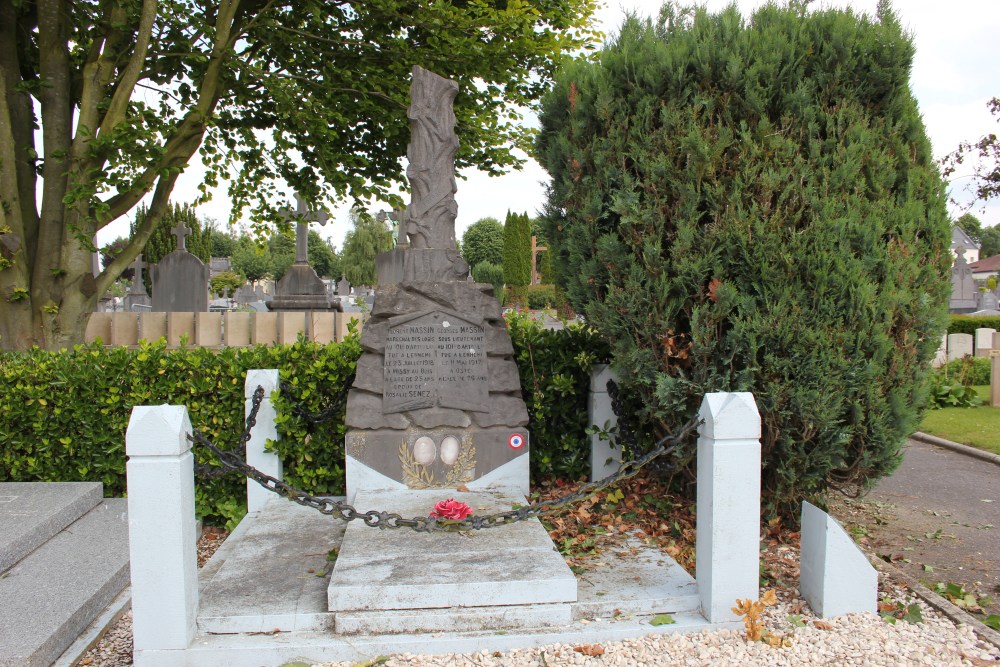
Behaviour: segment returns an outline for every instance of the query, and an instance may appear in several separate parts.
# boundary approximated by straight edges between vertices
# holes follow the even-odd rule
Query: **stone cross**
[[[323,210],[311,212],[302,196],[296,193],[296,208],[294,212],[286,208],[281,209],[281,213],[285,219],[295,219],[297,223],[296,230],[296,248],[295,263],[303,264],[308,263],[308,223],[317,222],[322,226],[328,221],[329,215]]]
[[[130,268],[132,268],[133,272],[132,283],[129,294],[139,294],[146,295],[146,292],[142,276],[142,271],[144,266],[142,254],[140,253],[136,258]]]
[[[177,238],[177,246],[176,250],[180,251],[182,250],[186,250],[186,236],[191,233],[192,229],[188,227],[182,222],[180,222],[177,227],[171,228],[170,232]]]
[[[457,83],[416,66],[412,68],[411,105],[406,113],[411,122],[411,139],[407,149],[408,164],[407,175],[413,194],[403,222],[403,228],[412,248],[455,249],[455,220],[457,216],[457,204],[454,196],[457,190],[454,166],[454,160],[458,147],[458,139],[455,133],[456,118],[453,109],[453,103],[458,91]]]
[[[537,246],[536,242],[538,238],[534,235],[531,236],[531,253],[532,263],[531,272],[532,284],[539,284],[541,278],[536,268],[537,264],[537,254],[540,252],[547,251],[548,247]]]

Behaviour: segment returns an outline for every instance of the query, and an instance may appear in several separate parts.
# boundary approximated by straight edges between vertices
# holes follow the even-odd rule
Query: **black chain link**
[[[246,417],[244,430],[240,437],[236,448],[232,450],[233,456],[237,455],[244,461],[246,457],[246,444],[251,436],[251,430],[256,424],[256,419],[264,394],[264,387],[259,384],[251,398],[251,411]],[[237,471],[224,465],[222,467],[206,464],[195,464],[195,475],[203,479],[217,479]]]
[[[652,450],[640,458],[624,462],[616,472],[600,480],[585,484],[575,492],[556,499],[521,506],[508,511],[479,516],[474,515],[460,520],[421,517],[405,518],[398,514],[373,510],[361,513],[348,503],[325,497],[314,496],[266,474],[247,464],[238,450],[221,450],[212,443],[198,430],[188,437],[192,442],[205,447],[214,453],[225,468],[240,472],[265,488],[292,501],[346,521],[361,519],[368,527],[391,528],[411,528],[419,532],[481,530],[554,513],[571,504],[584,499],[621,481],[635,476],[650,462],[668,452],[699,425],[700,420],[695,416],[675,435],[668,435],[661,439]],[[259,386],[253,397],[252,409],[246,420],[247,428],[240,440],[244,450],[263,396],[263,388]]]
[[[300,417],[310,423],[314,425],[326,422],[338,415],[343,410],[350,387],[353,385],[355,377],[353,372],[346,380],[342,389],[334,399],[330,405],[322,410],[318,413],[311,413],[306,411],[301,404],[293,403],[291,407],[293,414]],[[279,385],[279,389],[282,395],[291,397],[291,393],[285,383],[281,382]]]

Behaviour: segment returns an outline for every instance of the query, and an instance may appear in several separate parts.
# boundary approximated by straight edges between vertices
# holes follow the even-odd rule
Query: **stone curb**
[[[940,595],[936,593],[883,559],[866,551],[867,558],[881,574],[901,582],[928,605],[936,609],[953,622],[970,626],[979,638],[1000,649],[1000,633],[988,627],[978,619],[955,605]]]
[[[948,449],[952,451],[989,462],[994,464],[1000,466],[1000,456],[980,449],[957,443],[935,436],[921,432],[915,432],[909,436],[910,439]]]

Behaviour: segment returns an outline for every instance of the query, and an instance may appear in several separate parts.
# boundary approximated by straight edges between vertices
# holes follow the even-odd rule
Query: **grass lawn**
[[[976,447],[1000,455],[1000,407],[995,408],[988,405],[990,386],[976,386],[976,391],[984,402],[981,406],[969,408],[943,408],[928,411],[920,427],[920,431],[956,442]]]

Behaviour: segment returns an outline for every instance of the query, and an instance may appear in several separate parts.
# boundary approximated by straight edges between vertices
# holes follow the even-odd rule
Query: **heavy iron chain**
[[[655,447],[640,458],[622,463],[618,470],[605,478],[584,485],[575,492],[556,499],[520,506],[508,511],[479,516],[475,515],[459,520],[424,517],[403,518],[400,514],[374,510],[359,512],[348,503],[325,497],[314,496],[266,474],[247,464],[239,450],[221,450],[212,443],[198,430],[187,437],[194,443],[204,446],[216,455],[224,468],[240,472],[265,488],[296,503],[315,509],[323,514],[337,517],[346,521],[361,519],[365,525],[384,529],[409,528],[419,532],[480,530],[504,525],[553,513],[637,474],[650,462],[671,450],[699,425],[700,420],[695,416],[675,435],[669,434],[657,442]],[[252,409],[246,420],[246,428],[240,440],[244,451],[264,394],[263,388],[259,386],[252,397]]]

